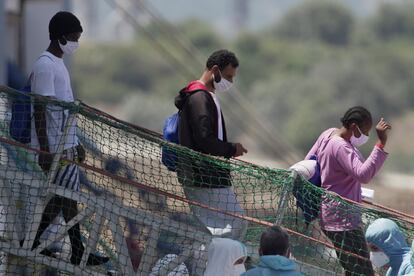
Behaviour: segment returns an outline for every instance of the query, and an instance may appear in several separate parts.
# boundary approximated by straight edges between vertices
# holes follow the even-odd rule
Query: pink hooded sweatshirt
[[[369,157],[365,160],[359,150],[349,142],[338,136],[331,136],[336,128],[330,128],[322,133],[306,156],[307,160],[312,155],[316,154],[321,167],[321,175],[322,187],[328,191],[336,193],[345,198],[358,202],[362,202],[361,189],[361,183],[368,183],[377,173],[382,166],[386,159],[388,154],[377,146],[374,147]],[[343,203],[335,199],[330,199],[325,196],[322,201],[320,217],[320,223],[323,230],[330,231],[344,231],[358,229],[361,225],[361,214],[354,208],[349,207],[349,203]]]

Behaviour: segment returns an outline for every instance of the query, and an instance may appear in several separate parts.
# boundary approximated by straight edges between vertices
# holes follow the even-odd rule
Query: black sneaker
[[[46,249],[43,250],[39,253],[45,256],[56,258],[57,258],[57,254],[54,252],[46,248]]]
[[[110,258],[106,257],[105,257],[94,254],[91,253],[88,258],[87,263],[88,266],[94,266],[101,265],[108,262]],[[72,256],[71,259],[71,263],[75,265],[79,265],[81,261],[81,258],[76,257]]]
[[[109,260],[109,258],[104,256],[94,255],[96,254],[90,254],[87,261],[87,265],[93,266],[100,265],[107,263]]]

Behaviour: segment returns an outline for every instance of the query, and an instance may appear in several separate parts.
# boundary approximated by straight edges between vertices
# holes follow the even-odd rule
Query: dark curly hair
[[[207,69],[211,69],[214,65],[218,65],[219,69],[222,70],[228,66],[229,64],[233,67],[236,68],[239,66],[239,62],[235,54],[232,52],[225,49],[224,49],[213,52],[207,60],[206,65]]]
[[[260,247],[262,255],[278,255],[285,256],[289,248],[289,237],[286,231],[285,231],[280,227],[276,225],[269,227],[262,233],[260,241]]]

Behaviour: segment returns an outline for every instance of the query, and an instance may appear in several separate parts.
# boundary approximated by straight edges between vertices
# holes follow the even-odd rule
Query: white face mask
[[[222,77],[221,76],[221,80],[218,82],[215,81],[215,78],[213,73],[213,78],[214,82],[215,92],[219,92],[217,93],[228,91],[233,85],[233,83]]]
[[[74,53],[78,48],[79,46],[79,42],[65,40],[67,41],[65,45],[61,44],[59,40],[59,45],[64,54],[66,54],[70,55]]]
[[[357,127],[361,135],[357,138],[356,136],[355,138],[354,132],[352,135],[350,139],[351,144],[355,146],[355,147],[359,147],[366,143],[369,139],[369,136],[363,134],[361,130],[360,130],[358,126]]]
[[[236,264],[238,265],[234,265],[234,268],[230,274],[230,276],[239,276],[243,273],[247,271],[246,270],[244,264]]]
[[[389,263],[389,258],[384,252],[380,252],[381,251],[377,252],[370,252],[370,259],[372,263],[375,268],[380,268]]]

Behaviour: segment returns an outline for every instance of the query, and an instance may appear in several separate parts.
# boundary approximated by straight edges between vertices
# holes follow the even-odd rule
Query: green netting
[[[1,204],[1,233],[0,248],[3,253],[1,270],[9,275],[28,275],[48,270],[55,273],[82,275],[129,275],[137,273],[144,275],[161,275],[185,265],[189,275],[202,275],[206,266],[208,245],[214,236],[227,237],[241,241],[247,245],[253,264],[258,260],[258,246],[261,233],[268,225],[279,224],[289,232],[291,249],[300,271],[307,275],[340,275],[343,270],[336,254],[352,255],[342,242],[334,246],[321,230],[317,220],[307,225],[300,210],[296,205],[294,191],[317,198],[321,197],[338,202],[345,212],[362,214],[362,231],[376,218],[387,217],[395,220],[410,240],[414,237],[412,218],[371,206],[351,203],[333,194],[327,194],[299,177],[295,172],[266,168],[233,159],[229,160],[210,157],[164,141],[159,134],[128,124],[81,103],[65,103],[43,98],[30,99],[39,103],[68,110],[75,120],[77,128],[76,134],[86,151],[86,160],[80,164],[57,151],[51,170],[46,175],[37,163],[38,151],[29,144],[23,145],[15,142],[9,135],[9,125],[11,117],[11,102],[16,92],[4,89],[0,94],[1,140],[0,162]],[[46,205],[57,196],[77,202],[77,210],[73,219],[64,221],[63,210],[46,230],[38,246],[32,246]],[[59,174],[59,168],[74,164],[80,169],[80,190],[76,191],[55,184],[52,178]],[[80,263],[73,262],[74,244],[79,243],[66,231],[76,224],[80,224],[80,239],[84,247]],[[162,147],[176,153],[178,157],[178,173],[169,171],[161,162]],[[99,266],[88,266],[88,253],[109,257],[109,261]],[[154,270],[157,261],[169,254],[176,254],[176,258],[161,270]],[[367,259],[347,258],[357,272],[359,264]],[[40,251],[46,248],[53,253],[49,256]],[[231,183],[232,187],[215,187],[217,183],[224,185]]]

